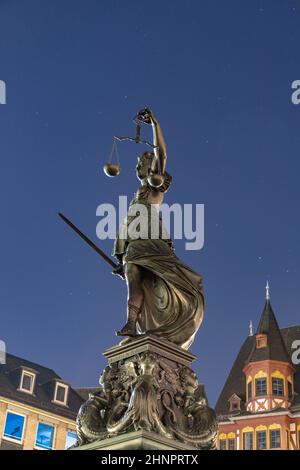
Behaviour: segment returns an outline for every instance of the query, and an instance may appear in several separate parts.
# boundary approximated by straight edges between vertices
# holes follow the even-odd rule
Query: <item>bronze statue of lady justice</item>
[[[149,108],[144,108],[136,115],[137,133],[135,138],[123,137],[115,137],[110,158],[116,149],[116,140],[129,140],[149,145],[154,151],[143,152],[139,157],[136,168],[137,176],[141,183],[129,207],[128,213],[120,228],[114,244],[113,254],[118,260],[118,264],[115,263],[68,219],[63,214],[59,213],[60,217],[87,243],[114,268],[113,273],[119,275],[126,280],[127,288],[127,322],[116,334],[120,336],[125,336],[131,339],[141,334],[151,334],[165,339],[185,349],[189,348],[202,321],[204,310],[204,297],[202,287],[202,278],[181,261],[174,253],[172,240],[166,235],[161,218],[158,216],[159,225],[158,236],[152,237],[153,216],[157,218],[158,210],[164,199],[164,195],[172,184],[172,178],[166,170],[167,154],[166,145],[161,127],[157,119]],[[148,237],[131,236],[130,226],[135,220],[137,216],[132,214],[132,207],[140,205],[147,210]],[[153,139],[153,144],[140,139],[140,124],[152,125]],[[117,176],[120,172],[120,165],[110,162],[104,166],[104,172],[109,176]]]
[[[105,442],[103,449],[109,449],[108,440],[127,432],[126,449],[137,449],[136,439],[129,440],[131,431],[148,431],[150,436],[156,433],[155,446],[151,447],[151,439],[147,445],[148,449],[178,449],[176,442],[183,443],[193,449],[214,449],[217,436],[217,421],[214,411],[209,408],[203,385],[199,384],[196,374],[191,370],[190,363],[195,357],[178,349],[188,350],[203,319],[204,301],[201,277],[178,259],[174,252],[172,241],[165,231],[158,210],[163,201],[165,192],[169,189],[172,179],[166,170],[167,155],[166,146],[160,124],[149,108],[144,108],[136,115],[137,131],[136,138],[114,138],[121,140],[130,140],[147,143],[154,151],[142,153],[138,158],[136,169],[140,185],[128,209],[127,216],[121,225],[114,244],[113,255],[119,260],[117,265],[62,214],[62,219],[114,268],[113,272],[127,281],[127,322],[116,335],[128,337],[105,353],[111,360],[101,376],[99,389],[89,395],[89,399],[81,406],[77,418],[77,446],[81,447],[98,441],[101,449],[101,441]],[[140,124],[152,125],[153,134],[153,144],[140,140]],[[158,348],[148,349],[154,337],[166,340],[180,348],[167,346],[167,352]],[[129,228],[141,225],[140,211],[146,213],[147,235],[134,233]],[[103,168],[107,176],[118,176],[121,167],[110,162]],[[136,349],[133,342],[142,335],[146,335],[144,345]],[[159,229],[153,238],[153,216]],[[168,445],[159,441],[160,435],[169,440]],[[113,151],[117,147],[114,140]],[[123,346],[127,350],[124,356]],[[139,211],[134,210],[138,204]]]
[[[161,127],[157,119],[149,108],[144,108],[136,116],[136,122],[151,125],[153,133],[153,152],[144,152],[139,156],[136,168],[137,176],[141,183],[129,208],[129,214],[123,223],[115,240],[113,254],[118,260],[120,264],[114,273],[125,277],[128,291],[127,302],[127,323],[116,334],[120,336],[134,337],[141,334],[152,334],[170,341],[187,350],[191,345],[203,319],[204,305],[204,299],[201,277],[178,259],[174,252],[172,241],[168,238],[162,236],[163,231],[159,229],[159,237],[151,239],[151,205],[158,207],[163,203],[165,193],[171,185],[172,178],[166,171],[167,154],[166,145]],[[132,221],[133,217],[130,213],[130,208],[135,204],[143,204],[148,208],[149,238],[131,239],[129,234],[124,238],[120,236]]]

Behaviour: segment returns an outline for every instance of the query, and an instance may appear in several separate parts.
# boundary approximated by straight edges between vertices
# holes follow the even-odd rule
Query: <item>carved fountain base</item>
[[[190,367],[196,356],[167,341],[151,335],[141,335],[131,340],[125,341],[107,350],[104,354],[109,364],[105,369],[100,379],[101,388],[95,393],[91,394],[88,401],[83,404],[78,414],[77,423],[78,443],[74,450],[122,450],[139,449],[186,450],[215,449],[217,426],[215,412],[208,406],[203,384],[199,384],[196,375]]]

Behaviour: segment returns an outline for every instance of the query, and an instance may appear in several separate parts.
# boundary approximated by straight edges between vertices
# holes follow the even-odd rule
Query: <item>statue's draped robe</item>
[[[202,322],[204,309],[204,299],[202,287],[202,278],[182,262],[174,253],[171,240],[162,237],[165,232],[160,221],[159,239],[131,239],[129,235],[124,236],[124,228],[128,228],[135,216],[129,215],[125,220],[120,228],[119,234],[115,242],[113,254],[120,259],[123,255],[123,262],[136,264],[142,268],[142,284],[144,292],[144,299],[137,326],[139,333],[150,333],[168,340],[185,349],[189,348],[193,341],[194,337]],[[150,228],[151,220],[151,208],[147,197],[152,189],[147,185],[141,187],[131,203],[131,207],[136,203],[147,206],[148,212],[149,235],[151,232]],[[166,174],[164,185],[157,190],[164,192],[169,188],[171,181],[170,175]]]

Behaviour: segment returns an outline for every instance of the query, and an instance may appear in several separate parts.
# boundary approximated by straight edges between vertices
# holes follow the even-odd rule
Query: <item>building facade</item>
[[[216,408],[219,424],[218,448],[222,450],[272,450],[280,449],[293,450],[300,449],[300,326],[296,326],[280,329],[271,305],[268,284],[267,287],[266,301],[255,336],[251,333],[240,349],[217,403]]]
[[[75,443],[76,439],[75,423],[78,410],[83,401],[82,397],[65,381],[58,376],[53,370],[17,357],[10,354],[6,354],[6,363],[0,365],[0,450],[61,450],[66,449]]]

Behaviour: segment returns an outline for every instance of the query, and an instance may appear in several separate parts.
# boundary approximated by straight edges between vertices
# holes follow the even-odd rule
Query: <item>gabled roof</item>
[[[69,385],[68,406],[60,405],[52,402],[54,393],[54,389],[56,381],[66,383],[62,378],[51,369],[7,353],[6,356],[6,364],[0,364],[0,396],[19,402],[25,405],[31,406],[60,416],[75,420],[79,409],[83,401],[80,395]],[[36,378],[34,390],[34,394],[30,394],[18,390],[20,383],[22,369],[33,370],[36,372]]]
[[[241,398],[235,393],[230,396],[232,397],[229,397],[228,401],[233,401],[237,400],[241,401]]]
[[[246,397],[246,379],[243,370],[248,361],[250,354],[255,346],[256,342],[255,336],[248,336],[244,342],[234,362],[228,377],[215,407],[215,411],[219,418],[231,415],[237,414],[236,410],[230,414],[229,409],[229,405],[228,401],[233,394],[237,394],[242,399],[241,406],[241,410],[240,414],[251,414],[246,411],[245,405]],[[300,339],[300,326],[292,326],[280,330],[282,340],[283,340],[287,354],[291,358],[294,351],[292,347],[294,341]],[[300,406],[300,364],[297,365],[293,364],[296,370],[294,377],[294,384],[296,395],[290,409]]]
[[[286,349],[286,346],[283,340],[281,332],[279,327],[269,299],[267,299],[263,310],[257,330],[256,335],[261,334],[267,335],[267,346],[262,348],[257,349],[255,340],[254,342],[249,356],[247,362],[253,362],[265,360],[275,360],[285,362],[290,362],[290,357]]]

